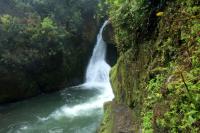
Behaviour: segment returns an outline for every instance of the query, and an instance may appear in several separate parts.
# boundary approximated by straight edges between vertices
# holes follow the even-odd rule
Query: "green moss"
[[[138,12],[124,3],[118,11],[124,11],[120,14],[117,10],[112,12],[119,13],[111,17],[115,30],[115,34],[117,41],[117,45],[120,56],[117,63],[113,68],[110,76],[112,85],[115,95],[115,100],[116,102],[128,105],[139,121],[137,122],[141,127],[144,132],[172,132],[195,133],[200,131],[199,127],[200,105],[198,101],[200,100],[200,80],[199,76],[200,70],[200,41],[199,34],[200,30],[199,23],[199,8],[196,0],[189,0],[183,1],[178,0],[166,3],[166,7],[162,10],[164,13],[157,24],[156,30],[142,39],[141,41],[135,41],[134,35],[139,33],[131,29],[133,25],[126,20],[132,17],[128,15],[132,12],[134,17]],[[145,23],[145,19],[139,19],[143,25]],[[136,19],[131,19],[138,26]],[[120,19],[124,17],[126,19]],[[126,15],[122,17],[121,15]]]
[[[117,76],[118,78],[117,73],[117,69],[118,65],[117,64],[113,67],[112,68],[110,74],[110,79],[112,84],[113,92],[115,96],[115,99],[118,103],[120,100],[120,95],[118,89],[115,89],[119,87],[118,86],[117,82],[118,84],[117,80],[118,82]]]
[[[112,133],[113,123],[112,125],[113,121],[112,107],[112,103],[110,102],[111,103],[106,103],[104,106],[104,116],[103,121],[102,121],[100,130],[97,132],[102,133]]]
[[[152,127],[153,123],[152,125],[153,112],[151,110],[150,112],[146,112],[143,118],[143,128],[142,132],[145,133],[153,133],[153,125]]]
[[[133,77],[128,75],[133,72],[130,68],[132,64],[130,61],[132,57],[132,50],[129,50],[123,55],[119,58],[117,64],[112,68],[111,73],[111,79],[112,85],[114,89],[113,89],[115,96],[115,100],[119,103],[124,103],[130,106],[130,107],[135,105],[132,104],[135,104],[137,100],[137,97],[133,98],[134,95],[137,95],[137,90],[135,89],[137,85],[136,80],[134,82],[132,79]],[[137,76],[138,75],[135,75],[135,79]],[[130,59],[127,59],[128,58]]]

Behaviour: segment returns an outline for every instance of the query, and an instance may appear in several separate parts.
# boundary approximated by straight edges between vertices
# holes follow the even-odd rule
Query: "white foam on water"
[[[91,98],[86,102],[72,106],[65,105],[55,111],[47,117],[45,118],[39,118],[39,120],[44,121],[45,121],[52,118],[57,119],[59,119],[63,117],[67,117],[71,118],[79,116],[86,116],[91,115],[92,112],[95,112],[95,109],[103,109],[103,104],[108,101],[110,101],[114,98],[114,94],[113,94],[109,79],[109,74],[111,67],[107,64],[105,60],[106,52],[106,44],[103,39],[102,37],[102,33],[105,26],[107,25],[108,21],[106,21],[101,28],[99,33],[97,37],[97,42],[94,48],[93,53],[87,68],[86,75],[86,80],[84,84],[75,87],[77,87],[85,89],[92,89],[97,88],[100,90],[100,94],[98,96]]]

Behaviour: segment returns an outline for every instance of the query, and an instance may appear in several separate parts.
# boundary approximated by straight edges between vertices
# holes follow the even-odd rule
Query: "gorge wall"
[[[112,69],[110,74],[110,78],[115,97],[113,101],[105,104],[104,111],[104,118],[99,133],[133,133],[138,132],[149,133],[153,132],[158,133],[185,132],[190,133],[199,132],[200,122],[200,106],[199,102],[200,96],[200,80],[199,76],[200,72],[200,14],[199,0],[172,0],[152,0],[147,1],[143,0],[128,0],[115,2],[111,0],[110,2],[111,8],[109,12],[110,16],[110,20],[114,29],[113,37],[114,37],[119,56],[117,63]],[[106,41],[109,42],[114,39],[108,40]]]

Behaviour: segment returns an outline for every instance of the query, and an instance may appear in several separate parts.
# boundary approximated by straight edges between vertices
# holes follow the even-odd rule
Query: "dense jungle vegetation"
[[[0,3],[0,76],[0,103],[13,101],[36,95],[42,92],[49,92],[61,89],[65,87],[77,84],[83,82],[86,67],[94,42],[95,44],[96,37],[99,27],[99,18],[97,15],[97,7],[98,1],[84,0],[38,0],[1,0]]]
[[[110,75],[113,89],[115,94],[115,98],[112,102],[105,104],[105,115],[101,130],[100,132],[106,133],[115,132],[140,132],[149,133],[153,132],[158,133],[170,132],[177,133],[196,133],[200,131],[200,106],[199,102],[200,98],[200,8],[198,0],[124,0],[108,0],[103,2],[110,8],[108,12],[114,31],[114,38],[116,46],[120,55],[117,64],[113,67]],[[120,108],[123,112],[119,113]]]
[[[96,40],[96,36],[103,20],[108,19],[109,23],[105,28],[103,32],[103,38],[108,45],[109,61],[115,64],[112,68],[110,74],[110,80],[115,97],[112,101],[104,104],[104,116],[101,126],[97,131],[100,133],[199,133],[200,131],[200,0],[0,0],[0,103],[7,103],[14,102],[43,93],[57,91],[66,87],[76,85],[84,82],[84,74]],[[118,54],[117,64],[113,61]],[[115,47],[117,50],[117,55],[116,54]]]

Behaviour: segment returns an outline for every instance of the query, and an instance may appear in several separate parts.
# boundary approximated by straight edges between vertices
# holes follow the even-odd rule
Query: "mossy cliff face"
[[[134,10],[134,5],[118,2],[118,6],[114,5],[111,10],[111,19],[115,32],[115,37],[116,45],[120,54],[117,64],[111,69],[110,77],[113,90],[116,98],[111,102],[106,104],[105,109],[105,114],[100,131],[98,132],[107,133],[115,133],[126,132],[128,133],[139,132],[149,133],[153,132],[158,133],[170,132],[196,133],[200,131],[200,106],[199,102],[200,98],[200,80],[199,76],[200,72],[200,27],[199,23],[200,19],[200,12],[199,1],[193,1],[189,0],[183,1],[178,0],[174,1],[150,1],[147,3],[137,0],[132,0],[133,4],[142,10]],[[132,19],[132,17],[137,16],[143,9],[145,13],[142,17],[148,17],[146,18],[136,18]],[[120,19],[123,14],[127,20]],[[137,27],[140,29],[136,30],[132,29],[132,27]],[[139,21],[140,21],[140,25],[135,25]],[[141,9],[145,5],[146,8]],[[126,125],[127,121],[130,125]],[[110,4],[115,4],[111,2]]]

